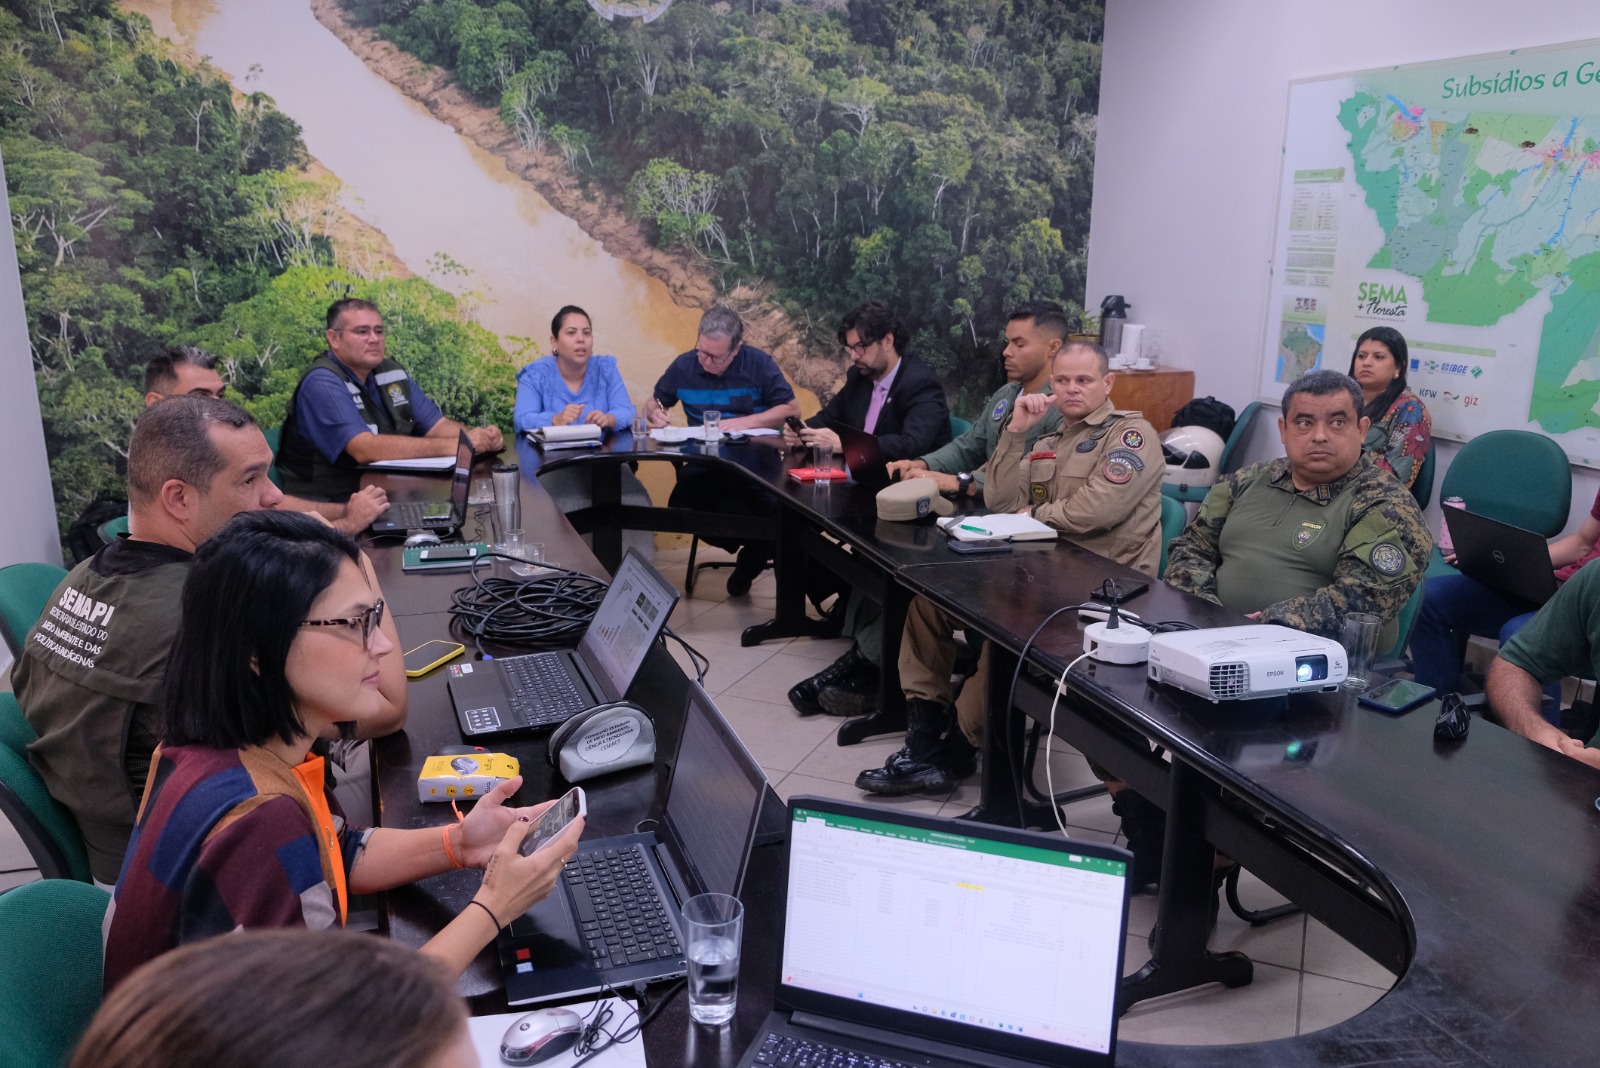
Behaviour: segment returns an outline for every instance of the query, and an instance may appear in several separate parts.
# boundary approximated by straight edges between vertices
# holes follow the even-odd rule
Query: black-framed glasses
[[[854,353],[858,355],[864,354],[865,349],[871,346],[877,342],[867,342],[859,341],[854,344],[846,343],[842,343],[842,347],[845,351]]]
[[[349,328],[336,328],[336,332],[343,333],[349,333],[361,338],[374,337],[383,338],[386,334],[386,329],[383,325],[375,326],[363,326]]]
[[[373,606],[352,617],[302,621],[299,625],[303,627],[341,627],[358,629],[363,646],[370,646],[372,634],[380,625],[385,609],[385,600],[379,599]]]

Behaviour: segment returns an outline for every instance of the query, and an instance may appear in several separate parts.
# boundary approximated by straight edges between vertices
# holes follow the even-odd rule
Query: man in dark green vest
[[[283,428],[278,463],[286,491],[303,496],[326,499],[345,498],[359,487],[359,465],[377,461],[454,455],[461,425],[443,415],[402,367],[386,357],[383,317],[370,301],[350,298],[334,302],[327,311],[328,351],[316,359],[301,380],[290,403]],[[497,453],[504,445],[499,429],[491,426],[466,430],[475,453]]]

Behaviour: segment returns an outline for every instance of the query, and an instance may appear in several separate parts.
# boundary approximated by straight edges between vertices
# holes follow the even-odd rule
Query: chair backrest
[[[1436,470],[1435,443],[1430,440],[1422,465],[1413,483],[1410,491],[1420,509],[1426,509],[1431,501],[1432,491]]]
[[[953,437],[958,437],[970,430],[973,424],[968,420],[952,415],[950,415],[950,426]]]
[[[108,520],[98,528],[98,533],[103,543],[109,543],[114,540],[120,535],[129,531],[129,516],[125,514]]]
[[[11,1066],[58,1066],[64,1064],[101,1003],[103,975],[102,923],[111,897],[107,891],[91,884],[58,880],[44,880],[21,885],[0,895],[0,1064]]]
[[[0,746],[0,814],[9,820],[43,876],[48,879],[70,879],[88,882],[92,878],[82,838],[73,815],[50,795],[42,780],[29,763],[26,755],[8,746]],[[0,1064],[11,1063],[0,1057]]]
[[[1388,653],[1389,657],[1396,660],[1404,660],[1410,633],[1423,599],[1423,590],[1425,583],[1419,582],[1417,587],[1404,605],[1396,618],[1396,626],[1397,630],[1395,643]]]
[[[1247,431],[1261,405],[1257,400],[1247,404],[1236,420],[1234,427],[1226,441],[1219,462],[1219,472],[1223,475],[1230,474],[1238,467],[1233,461],[1233,454],[1237,445]]]
[[[261,429],[274,458],[274,462],[269,468],[269,478],[278,489],[282,490],[282,482],[280,473],[276,463],[276,458],[279,451],[281,436],[281,427],[265,427]]]
[[[1161,498],[1161,547],[1158,577],[1164,577],[1167,566],[1169,544],[1185,529],[1187,518],[1187,511],[1183,503],[1173,497],[1163,494]]]
[[[14,657],[18,656],[28,633],[43,612],[55,588],[68,572],[59,566],[42,563],[20,563],[0,568],[0,634]]]
[[[1472,512],[1529,530],[1548,538],[1558,535],[1567,522],[1571,499],[1571,476],[1567,457],[1559,445],[1544,435],[1518,430],[1496,430],[1481,435],[1462,446],[1443,477],[1440,492],[1441,498],[1461,497]]]
[[[0,745],[19,754],[25,754],[26,746],[36,739],[36,733],[26,719],[14,693],[10,691],[0,691]]]

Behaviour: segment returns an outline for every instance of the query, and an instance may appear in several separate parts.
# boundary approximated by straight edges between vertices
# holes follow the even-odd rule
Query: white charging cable
[[[1044,750],[1048,794],[1051,800],[1051,809],[1060,830],[1064,837],[1071,838],[1061,815],[1060,806],[1055,803],[1055,792],[1053,782],[1053,768],[1051,758],[1051,745],[1053,740],[1057,709],[1060,701],[1066,690],[1067,679],[1072,669],[1089,655],[1086,651],[1068,664],[1058,679],[1050,711],[1049,721]]]

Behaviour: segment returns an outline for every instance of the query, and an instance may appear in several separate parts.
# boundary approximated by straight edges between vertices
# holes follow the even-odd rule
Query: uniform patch
[[[1381,543],[1373,547],[1369,558],[1374,569],[1385,576],[1393,576],[1401,574],[1405,570],[1406,558],[1401,549],[1389,543]]]
[[[1118,458],[1114,452],[1106,461],[1102,468],[1102,472],[1107,481],[1119,485],[1125,484],[1131,481],[1135,473],[1135,468],[1124,459]]]
[[[916,500],[916,512],[919,519],[927,516],[931,510],[931,500],[925,496]]]
[[[1107,454],[1108,460],[1114,460],[1127,464],[1136,471],[1143,472],[1145,465],[1143,459],[1133,452],[1123,449],[1115,449]]]
[[[1048,499],[1048,487],[1041,483],[1036,483],[1031,485],[1030,492],[1031,501],[1035,504],[1044,504]]]
[[[992,420],[998,422],[1002,420],[1006,413],[1008,406],[1008,401],[1003,398],[996,403],[991,414]]]
[[[388,386],[386,391],[388,395],[391,405],[400,406],[408,403],[402,387],[399,383],[393,383]]]
[[[1324,524],[1307,521],[1302,521],[1293,536],[1293,546],[1297,551],[1305,548],[1313,543],[1323,533]]]
[[[1074,447],[1074,451],[1078,453],[1087,453],[1095,451],[1098,447],[1098,439],[1091,438],[1080,442]]]
[[[1136,450],[1142,449],[1145,440],[1141,431],[1131,428],[1124,431],[1120,439],[1122,444],[1129,449]]]

